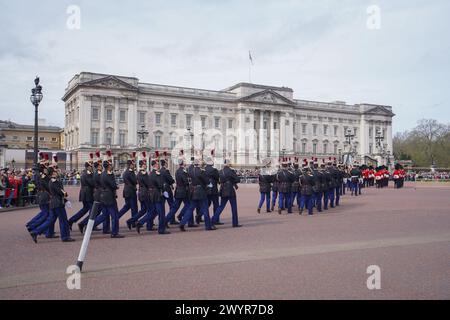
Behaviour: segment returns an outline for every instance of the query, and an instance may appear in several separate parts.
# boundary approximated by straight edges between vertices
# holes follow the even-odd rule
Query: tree
[[[440,123],[436,120],[432,119],[423,119],[418,121],[418,125],[410,132],[406,131],[402,133],[397,133],[393,139],[394,151],[394,156],[400,160],[413,160],[417,166],[427,167],[433,164],[437,165],[439,167],[450,167],[450,125]]]

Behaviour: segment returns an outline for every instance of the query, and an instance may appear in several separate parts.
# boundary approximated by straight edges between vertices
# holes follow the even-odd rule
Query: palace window
[[[324,135],[328,135],[328,125],[324,125],[323,127],[323,131]]]
[[[263,124],[263,129],[266,130],[267,130],[267,121],[264,121]]]
[[[313,154],[316,154],[317,152],[317,143],[313,143]]]
[[[119,143],[121,147],[125,147],[126,145],[126,134],[122,132],[122,133],[119,134]]]
[[[108,121],[112,121],[113,119],[113,110],[111,109],[106,109],[106,120]]]
[[[338,126],[334,126],[334,136],[337,136],[338,134]]]
[[[177,114],[171,114],[171,125],[172,127],[176,127],[177,123]]]
[[[323,153],[326,154],[328,153],[327,147],[328,149],[328,145],[329,144],[325,143],[323,145]]]
[[[337,155],[338,153],[338,145],[336,144],[334,144],[334,154]]]
[[[231,129],[233,128],[233,121],[234,120],[230,119],[228,121],[228,128]]]
[[[126,122],[126,111],[124,110],[120,110],[120,122]]]
[[[45,137],[39,137],[39,141],[45,141]]]
[[[170,144],[170,149],[174,149],[175,148],[177,143],[176,139],[176,135],[172,135],[171,137]]]
[[[161,148],[161,136],[159,135],[155,135],[155,148],[157,149]]]
[[[304,155],[306,152],[306,142],[302,142],[302,147],[301,151]]]
[[[317,124],[313,124],[313,135],[317,135]]]
[[[99,109],[97,108],[93,108],[92,111],[92,120],[99,120]]]
[[[369,144],[369,154],[373,154],[373,144]]]
[[[276,130],[278,126],[277,127],[277,122],[274,122],[273,129]]]
[[[28,136],[27,139],[27,141],[33,141],[33,137]]]
[[[112,133],[113,132],[110,131],[106,132],[105,139],[105,141],[106,145],[110,145],[108,146],[112,145]]]
[[[57,142],[57,138],[52,138],[52,142]]]
[[[220,128],[220,119],[221,118],[217,117],[214,119],[215,123],[215,128],[218,129]]]
[[[139,112],[139,124],[144,125],[145,125],[145,123],[146,113],[144,112]]]
[[[94,145],[98,145],[98,133],[99,132],[93,131],[91,133],[91,144]]]
[[[188,127],[188,128],[192,126],[192,115],[187,114],[186,117],[186,127]]]
[[[307,124],[302,124],[302,134],[306,134],[307,132]]]
[[[155,124],[159,126],[160,124],[161,126],[161,113],[156,113],[155,116]]]
[[[206,128],[206,116],[202,116],[201,119],[201,124],[202,128]]]

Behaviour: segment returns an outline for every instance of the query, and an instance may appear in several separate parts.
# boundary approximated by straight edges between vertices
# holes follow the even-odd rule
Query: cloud
[[[41,1],[39,6],[29,11],[29,1],[20,0],[5,3],[0,14],[0,26],[3,32],[0,36],[0,108],[3,118],[32,124],[33,115],[28,96],[36,73],[41,76],[45,97],[39,114],[53,124],[64,125],[64,105],[60,99],[69,80],[76,73],[87,71],[136,76],[143,82],[161,83],[210,89],[222,89],[241,81],[248,81],[248,50],[252,50],[255,63],[252,69],[252,80],[261,84],[292,86],[296,98],[327,101],[342,100],[352,103],[366,102],[392,105],[397,116],[394,120],[394,130],[402,130],[412,127],[417,120],[423,117],[433,117],[447,122],[450,118],[450,110],[443,101],[449,101],[447,76],[450,70],[449,46],[444,39],[449,38],[450,23],[445,15],[450,9],[449,1],[373,1],[381,7],[381,30],[371,31],[366,28],[367,7],[372,1],[245,1],[135,1],[131,3],[104,1]],[[78,4],[81,9],[81,31],[71,31],[66,28],[67,5]]]

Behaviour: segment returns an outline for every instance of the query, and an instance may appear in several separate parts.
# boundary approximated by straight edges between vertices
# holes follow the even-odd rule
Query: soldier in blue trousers
[[[278,183],[279,197],[279,204],[278,213],[281,214],[283,210],[288,209],[288,214],[292,213],[292,210],[290,198],[291,188],[293,180],[292,174],[289,172],[288,167],[287,158],[283,158],[282,163],[282,169],[277,172],[276,178]]]
[[[137,153],[133,152],[131,159],[127,161],[127,167],[122,176],[124,182],[123,197],[125,201],[124,205],[119,212],[119,219],[127,212],[131,209],[131,217],[134,217],[138,215],[137,196],[137,179],[135,171],[135,159]]]
[[[64,242],[71,242],[76,241],[70,237],[70,233],[65,205],[67,194],[64,190],[59,174],[57,164],[57,158],[55,155],[54,162],[48,169],[51,178],[49,182],[50,204],[50,213],[47,218],[46,221],[36,228],[31,231],[30,234],[34,242],[37,243],[37,237],[45,232],[55,224],[56,220],[59,220],[61,239]]]
[[[236,173],[230,166],[230,161],[227,159],[225,159],[223,169],[219,173],[221,187],[220,192],[221,199],[220,204],[216,211],[214,213],[212,220],[212,224],[215,225],[219,222],[220,216],[226,206],[227,202],[230,202],[232,214],[232,226],[235,228],[242,227],[238,221],[237,200],[236,195],[236,191],[238,188],[238,184],[240,180]]]
[[[190,204],[189,208],[184,215],[180,223],[179,227],[181,231],[185,232],[185,225],[190,221],[192,221],[194,210],[199,206],[202,217],[203,215],[206,230],[216,230],[216,227],[212,225],[208,210],[208,203],[206,189],[209,181],[204,170],[200,168],[200,159],[194,159],[193,165],[189,168],[188,172],[190,183],[189,182],[190,190]]]
[[[260,171],[258,178],[259,187],[260,195],[260,200],[258,206],[257,211],[259,214],[265,201],[266,203],[266,212],[269,213],[271,212],[271,208],[270,204],[271,198],[271,193],[270,195],[274,174],[270,168],[271,162],[271,158],[265,158],[262,162],[264,167]]]
[[[108,215],[111,219],[111,238],[123,238],[124,236],[119,233],[119,222],[117,202],[117,191],[118,187],[116,181],[113,170],[112,157],[111,151],[107,151],[107,159],[103,163],[104,170],[101,175],[101,184],[102,190],[100,194],[101,203],[104,207],[107,214],[106,213],[105,219]]]
[[[83,207],[74,215],[69,219],[69,227],[72,231],[72,225],[79,220],[88,213],[89,213],[92,208],[94,200],[93,194],[95,186],[93,171],[93,153],[90,154],[90,159],[85,162],[85,169],[82,173],[81,178],[81,186],[79,194],[79,201],[83,203]]]

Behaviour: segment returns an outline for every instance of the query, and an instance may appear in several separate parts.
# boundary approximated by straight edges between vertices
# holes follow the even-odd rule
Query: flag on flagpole
[[[251,53],[251,51],[249,51],[249,59],[252,65],[253,65],[253,59]]]

